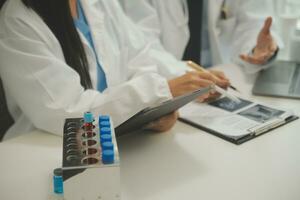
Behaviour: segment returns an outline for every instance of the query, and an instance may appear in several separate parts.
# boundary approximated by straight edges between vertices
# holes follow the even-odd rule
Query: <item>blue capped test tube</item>
[[[63,184],[62,169],[60,168],[56,168],[55,170],[54,168],[53,175],[53,185],[54,193],[59,195],[63,194]]]
[[[90,112],[85,112],[83,117],[84,119],[84,126],[85,136],[88,138],[93,137],[93,130],[94,126],[93,125],[94,117],[92,113]]]

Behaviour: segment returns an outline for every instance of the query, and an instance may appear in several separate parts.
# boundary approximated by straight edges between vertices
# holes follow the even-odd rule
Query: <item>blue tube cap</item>
[[[90,112],[85,112],[84,115],[84,122],[87,123],[92,123],[94,120],[93,114]]]
[[[108,121],[103,121],[101,122],[100,123],[100,128],[104,128],[105,127],[110,128],[111,126],[110,122]]]
[[[101,128],[100,129],[100,134],[103,135],[107,134],[111,135],[111,128],[105,127]]]
[[[110,164],[114,163],[114,151],[112,150],[104,150],[102,153],[102,160],[103,164]]]
[[[100,136],[101,142],[101,143],[108,142],[112,142],[112,138],[111,135],[107,134],[104,134]]]
[[[105,150],[114,150],[114,146],[112,142],[104,142],[101,144],[103,152]]]
[[[108,121],[109,122],[110,121],[110,117],[107,115],[100,115],[99,118],[99,124],[104,121]]]

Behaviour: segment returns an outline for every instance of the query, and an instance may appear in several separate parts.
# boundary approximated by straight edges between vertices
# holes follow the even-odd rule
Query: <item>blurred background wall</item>
[[[281,59],[288,60],[296,60],[300,62],[300,7],[300,0],[274,0],[276,20],[278,24],[279,28],[279,32],[284,44],[284,46],[281,52],[280,57]]]

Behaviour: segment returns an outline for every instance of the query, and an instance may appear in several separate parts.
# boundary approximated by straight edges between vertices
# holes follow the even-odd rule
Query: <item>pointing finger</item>
[[[272,23],[272,17],[268,17],[265,21],[264,26],[262,29],[262,33],[268,35],[266,34],[270,34],[270,30]]]

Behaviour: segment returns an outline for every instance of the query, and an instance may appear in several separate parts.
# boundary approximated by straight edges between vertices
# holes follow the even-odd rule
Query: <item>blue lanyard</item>
[[[77,0],[77,4],[78,18],[74,20],[75,25],[81,32],[87,40],[92,48],[96,58],[97,62],[97,90],[100,90],[98,91],[103,92],[107,87],[107,83],[105,74],[101,65],[98,58],[96,51],[91,33],[90,28],[86,19],[83,9],[81,5],[80,0]]]

